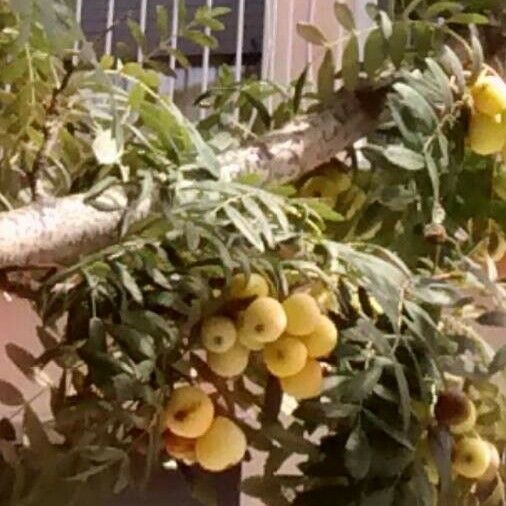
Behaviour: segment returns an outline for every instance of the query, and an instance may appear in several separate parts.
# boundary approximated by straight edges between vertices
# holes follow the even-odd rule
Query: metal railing
[[[300,67],[309,64],[318,58],[312,45],[308,43],[295,49],[296,36],[295,27],[298,21],[315,22],[316,14],[328,13],[332,11],[333,0],[263,0],[263,20],[257,20],[263,31],[260,52],[261,63],[259,71],[260,78],[285,84],[292,80]],[[230,56],[233,62],[235,80],[240,81],[244,75],[244,61],[246,0],[229,0],[237,21],[237,28],[235,36],[235,54]],[[144,34],[148,27],[148,9],[154,5],[162,4],[171,7],[170,44],[172,48],[178,48],[178,38],[179,0],[137,0],[139,12],[137,18],[141,30]],[[169,59],[169,66],[175,73],[176,77],[165,77],[164,91],[173,99],[177,90],[179,98],[186,87],[190,86],[187,72],[185,80],[183,70],[178,68],[175,56],[171,55]],[[212,51],[208,46],[202,49],[200,62],[195,65],[199,70],[197,77],[199,92],[206,92],[211,84],[215,71],[211,64]],[[116,11],[123,0],[103,0],[106,14],[105,26],[112,27],[116,20]],[[103,50],[106,55],[114,52],[115,31],[110,29],[105,37]],[[77,21],[81,23],[83,15],[83,4],[88,0],[75,0]],[[200,4],[212,7],[217,4],[217,0],[202,0]],[[308,75],[310,83],[314,78],[314,70],[310,64]],[[143,52],[139,47],[136,58],[142,62]],[[360,4],[360,0],[348,0],[351,6]],[[280,48],[280,35],[283,35],[284,45]],[[201,117],[205,117],[205,111],[201,111]],[[220,7],[225,2],[219,1]],[[206,33],[211,33],[207,27]],[[294,65],[295,60],[299,65]]]

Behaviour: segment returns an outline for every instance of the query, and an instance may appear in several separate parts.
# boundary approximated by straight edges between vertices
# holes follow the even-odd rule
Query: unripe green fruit
[[[249,357],[249,350],[239,343],[237,343],[230,349],[223,353],[213,353],[209,352],[207,355],[207,362],[211,370],[218,376],[226,378],[231,378],[240,374],[247,368]]]
[[[220,316],[214,316],[203,321],[201,331],[201,337],[204,347],[209,351],[216,353],[223,353],[232,348],[236,341],[237,335],[236,329],[233,321],[228,318]]]

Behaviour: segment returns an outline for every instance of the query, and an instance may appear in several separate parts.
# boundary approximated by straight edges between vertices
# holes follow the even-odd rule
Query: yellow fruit
[[[320,363],[310,358],[303,369],[295,375],[283,378],[280,379],[281,387],[285,393],[294,397],[299,400],[307,399],[319,396],[321,394],[323,387],[323,377]]]
[[[198,387],[190,386],[186,386],[175,389],[172,393],[167,405],[165,413],[165,423],[167,428],[176,435],[187,438],[196,438],[204,434],[209,428],[214,417],[214,406],[209,396]]]
[[[238,339],[240,343],[250,351],[261,351],[266,344],[255,340],[251,332],[243,330],[243,326],[238,329]]]
[[[300,196],[306,198],[322,198],[330,207],[334,207],[336,205],[338,196],[341,191],[338,185],[331,178],[323,176],[315,176],[307,180],[300,190]]]
[[[201,337],[204,347],[209,351],[216,353],[223,353],[229,350],[236,343],[237,334],[234,322],[228,318],[220,316],[216,316],[204,320],[201,329]]]
[[[457,442],[454,450],[453,461],[453,469],[457,474],[469,479],[477,479],[485,474],[491,462],[491,453],[487,442],[475,437],[466,437]]]
[[[237,343],[230,349],[223,353],[213,353],[209,352],[207,356],[207,362],[211,370],[220,377],[229,378],[239,375],[245,370],[248,364],[249,356],[249,350],[245,348],[242,344]]]
[[[252,272],[248,280],[244,274],[238,274],[233,277],[230,287],[230,297],[234,299],[243,299],[253,297],[265,297],[269,295],[269,285],[265,278],[260,275]]]
[[[453,388],[449,388],[439,393],[437,401],[434,410],[435,417],[439,423],[449,426],[454,425],[458,425],[468,421],[470,416],[472,416],[472,403],[465,393],[461,389]]]
[[[196,443],[196,439],[191,439],[178,436],[169,430],[164,433],[164,439],[166,452],[172,457],[178,460],[181,460],[189,465],[194,464],[196,460],[195,449]]]
[[[287,318],[282,306],[277,300],[269,297],[259,297],[248,306],[244,313],[241,329],[241,335],[245,339],[255,342],[262,342],[260,343],[272,342],[279,338],[286,328],[287,322]]]
[[[232,421],[225,417],[217,416],[207,433],[196,441],[196,460],[203,468],[209,471],[216,472],[223,471],[239,463],[243,458],[247,449],[247,441],[242,429]]]
[[[474,429],[476,423],[477,417],[477,413],[476,408],[473,402],[468,398],[467,416],[462,422],[455,424],[450,425],[451,432],[458,435],[464,434]]]
[[[486,442],[490,453],[490,463],[487,469],[484,474],[480,476],[479,481],[483,483],[487,483],[492,481],[497,477],[501,464],[501,458],[498,450],[495,445],[489,442]]]
[[[338,337],[338,332],[334,323],[327,317],[323,315],[320,315],[315,328],[311,334],[299,337],[308,350],[308,356],[312,358],[319,358],[328,356],[334,349],[337,343]]]
[[[474,102],[474,106],[477,111],[488,116],[495,116],[506,111],[506,84],[499,76],[481,76],[472,87],[471,90]]]
[[[307,349],[301,341],[296,338],[287,336],[283,336],[275,342],[267,345],[263,352],[263,357],[266,367],[273,375],[281,378],[294,375],[300,372],[304,367],[307,361],[308,355]]]
[[[283,307],[286,314],[287,320],[286,330],[288,334],[296,336],[306,335],[314,331],[319,318],[321,314],[315,299],[308,294],[304,293],[295,293],[287,298],[283,303]]]
[[[477,113],[472,116],[469,128],[469,141],[471,149],[476,153],[482,155],[489,155],[501,152],[506,143],[506,130],[505,123],[502,119]]]

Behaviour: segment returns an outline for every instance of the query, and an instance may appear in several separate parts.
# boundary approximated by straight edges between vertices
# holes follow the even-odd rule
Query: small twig
[[[65,91],[76,68],[73,63],[68,63],[65,69],[65,73],[59,85],[53,89],[50,101],[45,108],[45,121],[42,127],[43,140],[41,145],[35,156],[31,171],[28,174],[29,184],[33,202],[41,197],[38,185],[38,181],[40,176],[47,168],[51,151],[56,141],[59,130],[58,123],[56,119],[58,115],[58,103],[60,95]]]

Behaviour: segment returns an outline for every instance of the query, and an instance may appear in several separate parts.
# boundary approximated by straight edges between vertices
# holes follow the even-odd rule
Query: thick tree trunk
[[[115,188],[108,191],[99,198],[114,199],[116,206],[113,211],[104,211],[86,200],[86,196],[81,194],[55,199],[47,202],[37,203],[12,211],[0,213],[0,269],[59,264],[73,260],[82,254],[97,250],[117,239],[118,230],[128,203],[120,189]],[[232,179],[244,173],[256,173],[266,180],[283,182],[295,180],[331,159],[372,130],[376,121],[355,96],[346,94],[335,109],[300,117],[279,130],[271,132],[253,144],[219,155],[223,178]],[[149,214],[149,206],[144,206],[134,218],[141,219]]]

